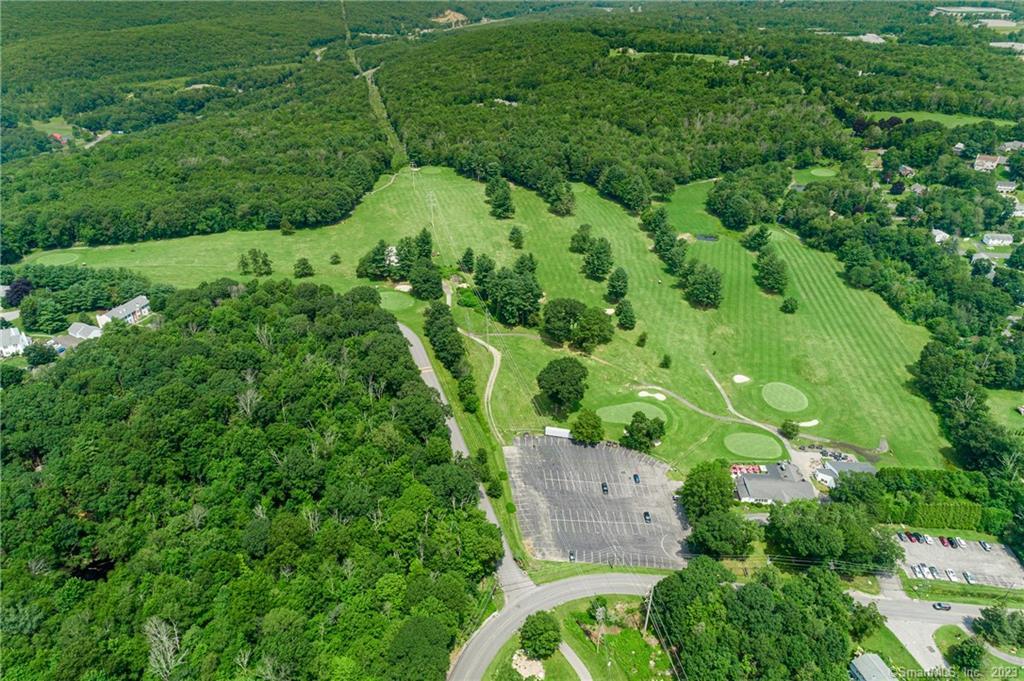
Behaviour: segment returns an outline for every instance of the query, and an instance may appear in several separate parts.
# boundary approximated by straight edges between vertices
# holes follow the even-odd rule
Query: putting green
[[[829,168],[815,168],[810,171],[811,175],[818,177],[834,177],[837,173],[835,169]]]
[[[758,459],[773,460],[780,456],[782,449],[778,441],[766,434],[754,433],[731,433],[724,438],[724,444],[729,451],[746,459]]]
[[[785,412],[798,412],[807,408],[809,403],[807,396],[800,390],[788,384],[780,382],[771,382],[762,387],[762,397],[768,405],[777,410]]]
[[[668,421],[664,411],[658,407],[652,404],[641,402],[630,402],[599,408],[596,412],[603,421],[611,423],[622,424],[626,424],[630,422],[634,413],[640,411],[650,418],[660,418],[664,421]]]
[[[64,265],[69,264],[79,259],[78,254],[69,252],[62,252],[42,255],[35,261],[44,265]]]
[[[396,311],[411,308],[414,304],[414,300],[410,295],[396,291],[387,290],[385,291],[380,291],[381,305],[384,309],[391,311]]]

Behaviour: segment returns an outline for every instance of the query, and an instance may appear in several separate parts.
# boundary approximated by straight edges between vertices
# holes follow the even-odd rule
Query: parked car
[[[966,541],[959,537],[956,537],[955,539],[957,543],[958,548],[965,548],[968,546],[967,545]]]
[[[919,568],[924,579],[929,579],[934,579],[933,578],[928,568],[928,566],[923,563],[919,564]]]
[[[942,546],[949,546],[950,544],[946,537],[944,536],[939,536],[939,540]]]
[[[920,567],[917,565],[911,565],[911,569],[914,576],[918,578],[922,578],[922,573]]]
[[[643,518],[645,523],[647,524],[651,524],[652,520],[650,512],[646,511],[643,514]]]
[[[945,572],[949,581],[955,582],[959,581],[955,571],[949,568],[946,568]]]
[[[640,478],[639,474],[635,473],[634,473],[632,477],[635,484],[640,484]]]
[[[938,570],[935,566],[931,566],[930,565],[929,570],[935,580],[940,578],[940,574]]]
[[[569,555],[569,562],[573,563],[576,562],[576,551],[574,550],[570,550]]]
[[[905,532],[908,539],[911,543],[917,543],[917,539],[914,533],[909,532]]]
[[[950,547],[953,548],[960,548],[962,547],[955,538],[951,537],[948,538],[948,539]]]
[[[937,602],[933,604],[933,608],[937,610],[946,611],[951,611],[951,605],[941,602]]]
[[[969,585],[973,585],[977,582],[972,572],[964,571],[963,575],[965,580]]]
[[[934,544],[934,539],[929,535],[924,535],[924,539],[926,544],[930,545]]]
[[[905,543],[907,541],[903,533],[901,532],[897,532],[895,536],[900,541]]]
[[[918,532],[915,532],[914,535],[915,538],[918,543],[925,543],[924,540],[924,535]]]
[[[601,485],[601,489],[603,494],[606,495],[609,493],[609,488],[607,482],[602,482]]]
[[[980,543],[980,544],[984,551],[989,552],[992,550],[991,545],[987,542],[983,540]]]

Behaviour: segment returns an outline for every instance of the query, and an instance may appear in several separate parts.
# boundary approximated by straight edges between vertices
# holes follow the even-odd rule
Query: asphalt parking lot
[[[667,464],[634,451],[607,444],[590,447],[577,446],[565,439],[546,436],[522,436],[504,450],[520,527],[530,553],[543,560],[568,561],[570,552],[575,550],[577,562],[602,563],[648,567],[677,568],[685,565],[682,548],[689,529],[672,496],[681,483],[667,479]],[[645,523],[644,511],[651,513],[651,523]],[[602,492],[602,483],[608,483],[608,494]],[[640,476],[640,484],[633,482],[634,473]]]
[[[942,545],[937,536],[933,536],[934,543],[930,545],[918,543],[900,542],[906,556],[903,565],[908,576],[915,577],[910,565],[924,563],[928,566],[935,566],[939,571],[941,580],[949,581],[944,571],[948,568],[955,571],[959,583],[965,584],[964,571],[971,572],[977,584],[1006,588],[1024,589],[1024,569],[1012,553],[1003,544],[991,543],[991,551],[985,552],[978,541],[968,541],[966,548],[950,548]]]

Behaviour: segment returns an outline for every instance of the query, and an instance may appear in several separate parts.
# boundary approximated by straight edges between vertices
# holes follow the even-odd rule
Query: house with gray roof
[[[95,326],[88,324],[79,322],[71,323],[66,335],[83,340],[100,337],[102,334],[102,330]]]
[[[842,461],[826,460],[821,468],[817,469],[814,473],[814,478],[832,490],[835,487],[841,475],[845,473],[867,473],[873,475],[877,473],[877,469],[872,465],[868,463],[851,461]]]
[[[1016,191],[1018,186],[1016,182],[1010,181],[996,181],[996,189],[998,193],[1005,194],[1010,194]]]
[[[866,653],[854,658],[849,665],[850,677],[853,681],[896,681],[897,678],[892,671],[878,655],[874,653]]]
[[[150,304],[147,296],[140,295],[106,312],[97,315],[97,322],[100,328],[104,326],[115,319],[123,321],[129,324],[136,324],[142,319],[150,314]]]

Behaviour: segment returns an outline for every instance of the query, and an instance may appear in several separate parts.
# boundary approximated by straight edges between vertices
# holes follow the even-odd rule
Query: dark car
[[[651,524],[652,520],[650,512],[646,511],[643,514],[643,519],[646,524]]]
[[[607,495],[609,492],[609,488],[607,482],[602,482],[601,486],[602,492],[603,494]]]
[[[640,478],[639,474],[635,473],[634,473],[632,477],[635,484],[639,484],[640,482]]]
[[[937,602],[933,604],[933,608],[937,610],[946,611],[951,611],[951,605],[941,602]]]
[[[918,532],[915,532],[914,535],[915,538],[918,543],[925,543],[924,535]]]
[[[574,550],[570,550],[569,555],[569,561],[572,563],[576,562],[576,551]]]

